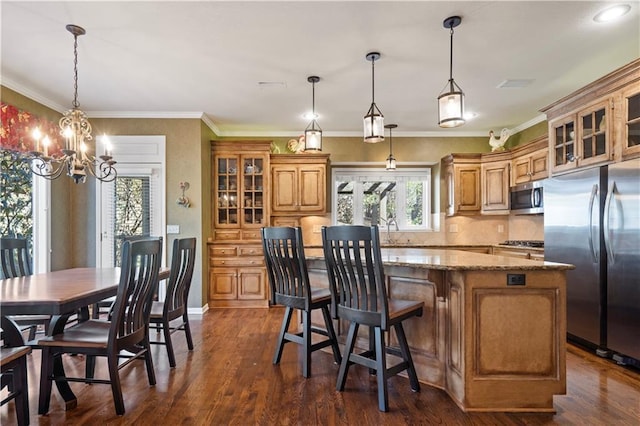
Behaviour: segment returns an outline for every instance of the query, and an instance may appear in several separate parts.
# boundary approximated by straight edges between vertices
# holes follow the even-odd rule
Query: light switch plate
[[[178,225],[167,225],[167,234],[179,234],[180,232],[180,226]]]

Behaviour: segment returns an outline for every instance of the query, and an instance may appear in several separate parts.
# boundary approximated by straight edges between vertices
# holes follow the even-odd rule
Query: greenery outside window
[[[332,222],[336,225],[378,225],[382,228],[388,228],[393,231],[400,230],[431,230],[430,215],[431,169],[400,169],[393,171],[385,171],[378,169],[348,168],[337,168],[332,170]]]

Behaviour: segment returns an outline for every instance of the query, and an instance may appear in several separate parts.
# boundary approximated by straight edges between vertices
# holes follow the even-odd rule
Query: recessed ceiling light
[[[620,17],[628,13],[631,8],[630,4],[619,4],[606,8],[599,12],[594,16],[593,20],[597,22],[608,22]]]

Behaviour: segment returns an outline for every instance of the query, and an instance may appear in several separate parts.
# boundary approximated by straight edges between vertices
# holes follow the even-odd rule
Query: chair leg
[[[175,368],[176,364],[175,356],[171,338],[171,331],[169,323],[166,319],[163,319],[162,326],[164,337],[165,344],[167,351],[169,362],[171,368]]]
[[[404,362],[407,364],[407,372],[410,380],[410,384],[411,388],[414,392],[420,392],[420,386],[415,369],[408,344],[405,333],[401,322],[395,325],[396,333]]]
[[[37,325],[30,325],[29,328],[28,340],[31,341],[35,339],[35,337],[37,329]]]
[[[303,377],[308,378],[311,374],[311,333],[311,311],[307,310],[302,310],[303,318]]]
[[[189,322],[188,315],[186,311],[186,306],[185,308],[185,312],[183,315],[183,327],[185,332],[188,348],[191,352],[194,348]]]
[[[155,371],[154,369],[151,351],[151,345],[148,338],[148,329],[147,332],[147,336],[142,343],[143,347],[146,348],[146,352],[144,354],[145,364],[146,366],[149,383],[150,386],[154,386],[156,383]]]
[[[49,347],[44,346],[42,349],[41,358],[40,387],[38,413],[41,415],[47,414],[49,409],[52,387],[52,381],[51,377],[53,373],[54,356],[61,356],[59,355],[54,355]]]
[[[278,337],[276,349],[273,360],[273,364],[279,364],[282,354],[285,343],[285,335],[289,327],[293,311],[293,309],[289,307],[286,307],[281,327],[281,330]]]
[[[85,368],[85,377],[88,378],[94,378],[95,368],[96,357],[93,355],[86,355]]]
[[[330,316],[329,310],[327,306],[321,308],[325,323],[325,327],[329,338],[330,339],[333,353],[335,362],[340,365],[342,358],[338,344],[337,338],[333,324],[333,322]]]
[[[376,354],[376,327],[370,325],[369,330],[369,352],[372,354]],[[377,371],[375,370],[377,369],[369,369],[369,374],[371,375],[375,375]]]
[[[26,356],[22,356],[18,361],[18,365],[14,368],[12,373],[14,384],[14,389],[17,393],[19,390],[19,394],[15,399],[15,404],[18,426],[29,425],[29,400],[28,393],[27,370],[27,363]]]
[[[348,333],[345,347],[344,352],[340,366],[337,381],[336,390],[340,391],[344,391],[347,374],[350,364],[350,357],[353,351],[359,327],[359,324],[355,322],[351,322]]]
[[[379,410],[384,412],[388,411],[388,400],[387,377],[388,375],[386,365],[386,348],[384,336],[384,331],[379,327],[375,327],[374,333],[375,335],[375,352],[378,393]]]
[[[122,393],[121,386],[118,369],[118,353],[110,354],[107,358],[108,362],[108,366],[109,376],[112,392],[116,413],[118,415],[124,415],[125,409]]]

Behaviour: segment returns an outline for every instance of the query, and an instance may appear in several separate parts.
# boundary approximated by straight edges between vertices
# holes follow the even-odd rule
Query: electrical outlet
[[[180,232],[180,226],[178,225],[167,225],[167,234],[179,234]]]
[[[322,225],[313,225],[312,232],[317,234],[321,233],[321,231]]]
[[[456,224],[451,224],[449,227],[449,232],[452,233],[457,233],[458,231],[458,225]]]
[[[526,280],[525,282],[526,277],[525,274],[507,274],[507,285],[510,286],[522,286],[526,285]]]
[[[504,233],[504,225],[498,225],[497,228],[497,232],[500,233]]]

